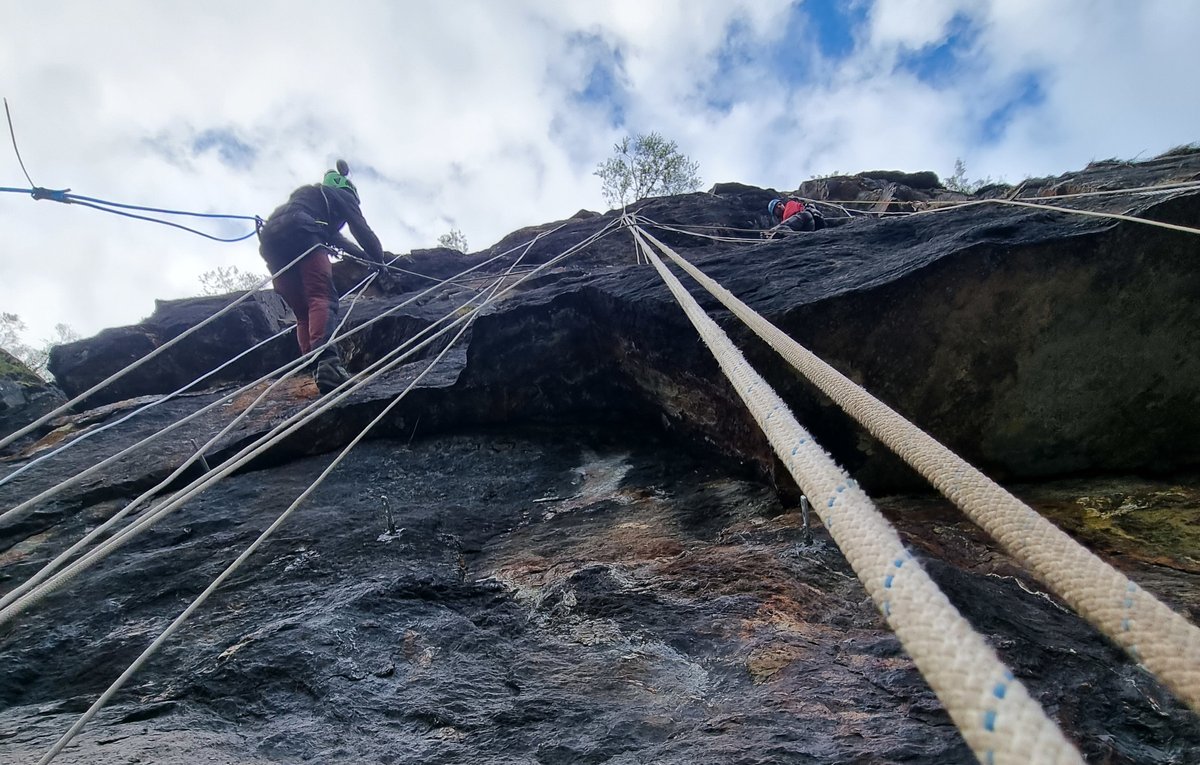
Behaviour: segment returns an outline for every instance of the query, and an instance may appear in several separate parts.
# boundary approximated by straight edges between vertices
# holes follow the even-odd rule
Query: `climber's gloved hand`
[[[389,260],[387,252],[384,254],[386,259],[382,262],[368,262],[368,267],[375,275],[374,283],[378,286],[386,290],[391,286],[392,282],[390,274],[386,264]]]

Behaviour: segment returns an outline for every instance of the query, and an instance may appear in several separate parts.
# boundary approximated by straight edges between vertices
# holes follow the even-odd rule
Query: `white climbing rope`
[[[1144,195],[1163,194],[1200,189],[1200,181],[1187,181],[1173,183],[1086,192],[1077,192],[1065,194],[1056,194],[1051,197],[1029,197],[1025,199],[1037,199],[1058,200],[1098,196],[1127,195]],[[954,199],[952,200],[892,200],[893,203],[904,204],[916,204],[951,208],[985,200]],[[811,201],[838,206],[845,205],[877,205],[881,200],[860,199],[856,200],[829,200],[822,199]],[[898,215],[915,214],[915,212],[893,212],[887,214]],[[1019,185],[1016,190],[1021,190],[1025,186]],[[854,211],[864,215],[869,213]]]
[[[906,550],[894,528],[873,505],[867,496],[797,422],[787,406],[752,368],[721,329],[705,313],[641,237],[642,233],[634,226],[634,237],[692,322],[734,388],[750,410],[780,459],[809,498],[828,530],[910,656],[937,695],[980,762],[989,765],[1030,765],[1082,763],[1082,758],[985,641],[969,625]]]
[[[1147,186],[1133,187],[1086,192],[1077,192],[1065,194],[1056,194],[1050,197],[1029,197],[1025,199],[1051,199],[1058,200],[1100,196],[1127,195],[1145,195],[1168,194],[1180,191],[1200,190],[1200,181],[1187,181]],[[930,200],[923,203],[933,205],[957,205],[971,200]]]
[[[270,343],[296,330],[293,324],[258,342],[200,376],[164,396],[157,398],[106,424],[88,430],[77,437],[66,441],[32,459],[13,471],[0,477],[0,487],[40,464],[100,434],[118,426],[139,415],[177,398],[209,378]],[[377,277],[374,272],[341,295],[339,299],[344,299],[351,294],[355,294],[354,301],[361,295],[360,288],[364,289]],[[274,370],[272,374],[278,374],[284,367]]]
[[[197,479],[167,500],[148,511],[136,521],[80,558],[0,610],[0,626],[66,585],[76,576],[164,518],[184,503],[292,434],[316,417],[340,402],[356,390],[395,368],[408,358],[454,328],[467,321],[472,313],[458,318],[406,352],[397,356],[399,349],[395,349],[331,393],[315,401],[245,447],[214,471]],[[615,230],[617,220],[503,288],[489,299],[493,300],[517,288],[522,282],[543,270],[553,266]],[[479,298],[477,293],[471,297],[464,306]],[[459,311],[455,309],[445,317],[457,316]]]
[[[917,471],[998,542],[1009,554],[1086,619],[1153,673],[1194,710],[1200,713],[1200,630],[986,476],[753,311],[730,292],[648,233],[647,238],[698,282],[833,401]]]
[[[170,485],[240,423],[280,385],[298,372],[303,366],[297,365],[262,391],[228,423],[166,477],[137,497],[54,558],[27,580],[0,598],[0,610],[15,601],[51,575],[74,556],[166,487]],[[355,286],[354,298],[331,335],[330,343],[340,339],[339,333],[348,321],[359,298],[378,274],[372,274]]]
[[[167,477],[138,497],[45,565],[33,576],[0,599],[0,610],[21,597],[50,576],[72,557],[139,507],[147,500],[169,485],[239,423],[278,386],[295,374],[301,367],[297,365],[260,392],[257,397],[205,444],[199,448]],[[350,316],[356,303],[352,302],[326,345],[333,343],[343,338],[340,333]],[[539,239],[540,235],[525,244],[525,250],[506,271],[506,275],[512,272]],[[416,334],[396,349],[398,351],[415,342],[439,323],[440,319]],[[354,288],[362,287],[363,291],[377,276],[373,274]],[[473,297],[456,311],[473,302]],[[509,250],[501,255],[505,256],[513,251]],[[314,353],[321,352],[319,347]],[[386,358],[377,363],[383,363]]]
[[[1035,202],[1018,200],[987,199],[973,200],[926,201],[921,204],[931,205],[929,209],[910,212],[898,212],[880,213],[875,215],[899,216],[938,213],[970,206],[995,203],[1037,208],[1096,217],[1120,220],[1161,227],[1187,233],[1200,234],[1199,229],[1127,215],[1089,211],[1057,206],[1046,202]],[[762,233],[762,229],[746,229],[722,226],[679,224],[667,225],[641,218],[643,223],[659,229],[720,242],[745,243],[752,241],[749,237],[735,237],[706,234],[692,229],[716,229],[729,232]],[[1170,194],[1185,191],[1200,190],[1200,182],[1183,183],[1061,195],[1054,196],[1054,200],[1083,197],[1114,195],[1141,195]],[[879,200],[856,200],[846,201],[810,200],[816,203],[834,206],[857,204],[877,204]],[[785,235],[808,233],[781,231]],[[856,213],[863,216],[868,213]]]
[[[326,343],[308,354],[290,362],[219,398],[161,430],[84,470],[73,474],[62,481],[0,514],[0,525],[14,522],[31,512],[35,506],[115,463],[227,402],[234,399],[274,376],[304,364],[316,356],[330,344]],[[445,285],[439,282],[348,331],[341,339],[345,339],[365,330],[374,324],[396,313]],[[556,228],[538,235],[528,242],[514,247],[464,270],[448,279],[455,279],[488,265],[512,253],[521,247],[530,247],[542,237],[553,233],[565,226],[566,222]],[[590,238],[579,244],[583,246],[595,240]],[[609,231],[614,224],[610,224],[600,231]]]
[[[368,376],[356,381],[353,387],[341,389],[314,401],[245,447],[215,470],[202,476],[149,510],[123,529],[57,573],[43,576],[46,567],[34,577],[42,580],[30,587],[22,587],[20,596],[0,609],[0,625],[7,623],[51,594],[63,588],[73,579],[167,517],[186,502],[245,465],[347,397],[355,390],[398,366],[454,327],[457,323],[439,331],[414,347],[410,342],[400,346],[359,374]],[[148,492],[135,501],[135,505],[147,496]],[[53,563],[61,566],[57,558]]]
[[[1015,200],[999,199],[986,199],[966,202],[952,206],[927,209],[911,213],[911,215],[922,215],[973,206],[995,204],[1047,210],[1084,216],[1132,222],[1191,234],[1200,235],[1200,228],[1191,227],[1123,214],[1078,209],[1063,207],[1046,203],[1038,203]]]
[[[502,275],[495,283],[488,298],[473,311],[444,349],[365,427],[358,433],[314,481],[220,574],[172,622],[97,699],[39,761],[39,765],[48,765],[107,703],[175,631],[265,542],[324,481],[368,433],[394,409],[399,403],[449,352],[470,326],[482,306],[489,303],[504,280]]]
[[[235,308],[273,280],[291,268],[315,249],[325,245],[314,245],[285,266],[261,281],[238,298],[214,314],[158,347],[55,409],[13,433],[0,439],[0,450],[35,430],[56,417],[68,411],[75,405],[159,355]]]

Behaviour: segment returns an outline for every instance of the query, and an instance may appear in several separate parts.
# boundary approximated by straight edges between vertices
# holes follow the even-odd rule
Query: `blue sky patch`
[[[770,58],[771,67],[777,74],[782,84],[791,85],[804,84],[813,81],[812,67],[816,55],[835,62],[847,58],[855,51],[856,42],[854,31],[865,23],[869,6],[864,3],[848,3],[843,0],[807,0],[791,7],[783,37],[776,45]]]
[[[699,101],[707,109],[727,115],[744,95],[741,90],[745,83],[738,76],[752,66],[758,55],[756,47],[758,43],[744,22],[737,18],[730,23],[720,47],[715,54],[716,69],[712,78],[701,91]]]
[[[777,42],[768,59],[771,71],[775,74],[779,85],[783,86],[808,82],[811,78],[812,50],[815,33],[808,14],[803,10],[808,3],[791,7],[783,37]]]
[[[592,62],[592,66],[581,88],[575,91],[574,96],[576,100],[588,105],[603,107],[607,112],[609,121],[615,125],[623,125],[625,118],[624,102],[626,97],[621,83],[623,67],[623,58],[619,49],[614,49],[598,36],[582,34],[572,35],[571,47],[585,49]]]
[[[836,59],[845,58],[853,52],[855,45],[854,29],[865,26],[869,6],[865,3],[848,3],[844,0],[807,0],[797,9],[793,9],[792,17],[807,16],[803,21],[809,23],[815,31],[821,54],[827,58]]]
[[[1018,114],[1025,110],[1036,107],[1045,101],[1046,95],[1037,72],[1029,72],[1020,78],[1014,85],[1007,99],[984,118],[980,127],[980,138],[987,143],[995,143],[1002,139],[1007,128]]]
[[[899,67],[912,73],[921,81],[935,87],[945,87],[962,75],[965,64],[978,39],[979,31],[966,16],[960,14],[954,17],[947,26],[947,35],[943,41],[935,45],[928,45],[918,50],[905,52],[899,59]]]
[[[192,141],[191,149],[193,154],[199,155],[209,151],[215,151],[218,157],[223,164],[235,169],[245,169],[252,164],[257,154],[257,150],[239,139],[229,130],[221,129],[208,129],[199,133]]]

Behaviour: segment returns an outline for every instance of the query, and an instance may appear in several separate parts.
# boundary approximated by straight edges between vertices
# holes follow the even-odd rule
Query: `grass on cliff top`
[[[44,385],[46,382],[19,363],[14,363],[7,354],[0,354],[0,378],[13,380],[19,383],[27,385]]]
[[[1194,154],[1200,153],[1200,142],[1192,142],[1192,143],[1180,145],[1172,148],[1155,158],[1157,159],[1178,156],[1188,156]]]

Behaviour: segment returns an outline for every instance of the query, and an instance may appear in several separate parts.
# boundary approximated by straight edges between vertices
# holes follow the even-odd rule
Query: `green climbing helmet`
[[[357,201],[361,201],[355,185],[346,177],[349,173],[348,164],[343,160],[339,159],[336,164],[337,169],[327,171],[322,181],[323,185],[335,188],[344,188],[349,190],[353,195]]]

